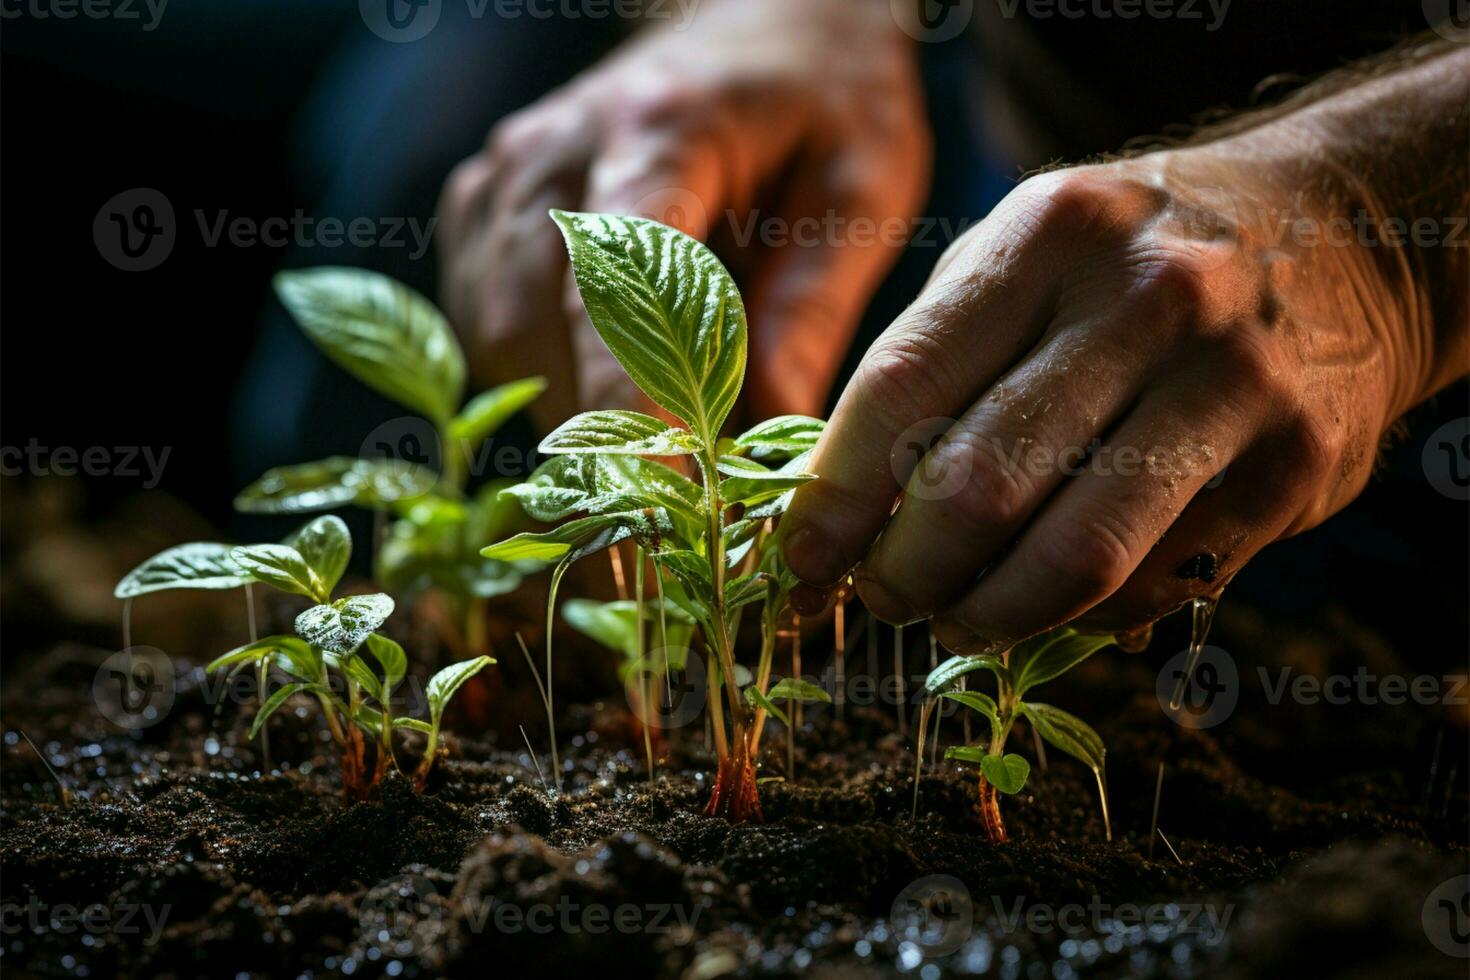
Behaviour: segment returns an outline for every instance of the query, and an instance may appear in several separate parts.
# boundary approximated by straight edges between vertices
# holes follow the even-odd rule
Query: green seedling
[[[471,496],[464,490],[475,454],[504,423],[545,391],[543,378],[522,379],[482,392],[461,407],[465,386],[465,357],[444,316],[427,299],[401,283],[367,270],[327,267],[280,273],[275,280],[276,294],[306,334],[329,358],[370,387],[428,420],[438,444],[439,473],[407,458],[432,456],[412,433],[404,433],[386,458],[338,457],[272,469],[238,495],[234,504],[240,511],[267,514],[316,512],[352,505],[395,517],[375,557],[375,577],[380,587],[398,594],[434,589],[446,598],[450,607],[441,631],[458,656],[479,656],[490,652],[484,600],[514,590],[520,582],[526,567],[482,558],[479,549],[516,529],[517,509],[500,504],[497,493],[510,481],[491,484]]]
[[[798,486],[811,478],[804,465],[825,423],[794,415],[769,420],[732,439],[720,436],[742,386],[747,354],[747,325],[742,299],[729,273],[702,243],[673,229],[645,219],[552,211],[568,245],[577,286],[594,328],[638,387],[680,425],[633,411],[595,411],[573,417],[545,438],[539,449],[553,457],[522,484],[505,491],[532,519],[560,525],[545,533],[523,533],[484,550],[483,555],[506,561],[537,560],[554,565],[548,602],[546,640],[549,663],[557,586],[572,562],[631,539],[652,561],[659,593],[696,623],[715,658],[707,671],[708,701],[719,766],[706,813],[736,820],[761,819],[753,757],[766,707],[754,708],[742,693],[733,645],[742,611],[753,604],[762,608],[763,648],[754,683],[764,692],[776,632],[793,579],[781,564],[773,528]],[[688,457],[698,481],[650,457]]]
[[[428,736],[425,752],[415,778],[421,790],[437,755],[441,718],[445,706],[460,684],[494,661],[486,655],[448,666],[430,679],[426,692],[431,717],[429,722],[394,715],[395,694],[407,676],[407,658],[400,644],[376,632],[394,611],[394,601],[385,594],[332,597],[350,558],[353,543],[343,520],[330,514],[309,522],[283,543],[240,546],[229,551],[229,561],[253,581],[309,599],[313,604],[295,618],[295,635],[272,635],[228,652],[208,665],[209,672],[249,665],[277,667],[292,679],[266,697],[252,721],[250,738],[261,732],[271,716],[297,694],[314,696],[340,753],[344,795],[356,800],[369,799],[390,767],[397,768],[392,735],[397,728],[418,731]]]
[[[1023,789],[1031,769],[1026,759],[1004,749],[1015,721],[1024,716],[1042,740],[1089,766],[1096,778],[1107,839],[1112,839],[1104,770],[1106,750],[1095,730],[1075,716],[1051,705],[1023,700],[1023,696],[1040,684],[1055,679],[1114,642],[1112,636],[1085,636],[1063,628],[1023,642],[1000,656],[953,657],[932,670],[925,682],[926,699],[920,716],[917,758],[921,765],[924,735],[928,719],[940,699],[949,699],[984,716],[989,723],[988,743],[948,747],[944,758],[977,764],[980,769],[979,783],[980,813],[988,835],[993,842],[1004,842],[1007,837],[999,807],[999,794],[1014,795]],[[961,678],[979,669],[991,672],[997,680],[997,694],[993,697],[978,691],[953,689]],[[915,805],[917,809],[918,773],[916,768]]]

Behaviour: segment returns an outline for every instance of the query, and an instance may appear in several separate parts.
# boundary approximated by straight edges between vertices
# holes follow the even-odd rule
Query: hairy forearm
[[[1470,348],[1470,254],[1467,215],[1470,211],[1470,48],[1450,42],[1421,40],[1326,76],[1280,105],[1201,133],[1181,154],[1248,166],[1255,175],[1258,213],[1240,216],[1244,234],[1258,236],[1333,283],[1345,302],[1365,303],[1391,349],[1394,388],[1389,421],[1467,371]]]

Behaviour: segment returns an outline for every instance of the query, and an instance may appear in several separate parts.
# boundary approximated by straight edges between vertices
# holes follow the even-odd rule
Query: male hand
[[[484,150],[455,168],[442,193],[439,240],[444,259],[443,302],[469,349],[472,371],[484,382],[541,372],[553,382],[537,422],[554,425],[576,409],[630,404],[635,391],[585,319],[549,207],[651,216],[713,243],[742,280],[751,326],[748,392],[753,414],[819,413],[860,314],[897,253],[898,245],[848,234],[854,223],[908,222],[927,189],[929,142],[913,42],[897,28],[885,0],[705,0],[691,24],[652,26],[601,65],[494,127]],[[804,235],[806,245],[761,242],[768,232],[784,239],[798,220],[814,218],[836,232]],[[732,242],[752,218],[758,219],[751,243]]]

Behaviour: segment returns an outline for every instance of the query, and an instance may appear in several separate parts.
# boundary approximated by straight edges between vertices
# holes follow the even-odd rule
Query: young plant
[[[397,767],[392,738],[395,729],[406,728],[424,732],[429,740],[416,780],[421,789],[436,755],[440,717],[446,700],[463,681],[494,661],[484,656],[448,667],[430,680],[427,693],[432,722],[392,715],[395,693],[406,677],[407,658],[401,646],[376,632],[394,611],[394,601],[384,593],[331,598],[351,556],[352,540],[342,519],[328,515],[311,520],[283,543],[240,546],[229,551],[229,561],[248,578],[287,593],[305,597],[315,603],[295,618],[295,635],[275,635],[246,644],[214,660],[207,669],[211,672],[253,664],[263,673],[272,664],[293,678],[264,699],[251,725],[250,738],[263,730],[267,720],[295,694],[314,696],[340,753],[344,795],[353,800],[369,799],[390,766]],[[376,665],[376,671],[362,655],[364,647]],[[374,762],[367,764],[370,747]]]
[[[630,538],[652,558],[659,592],[696,622],[715,657],[706,676],[719,767],[706,812],[740,820],[761,818],[753,758],[766,708],[754,708],[741,692],[734,648],[741,612],[752,603],[762,605],[763,650],[755,682],[764,692],[776,630],[791,582],[773,545],[772,524],[785,510],[795,488],[810,478],[804,463],[824,424],[816,419],[788,415],[761,424],[731,440],[719,437],[743,384],[748,330],[743,303],[731,276],[699,241],[658,223],[642,219],[552,211],[568,246],[576,282],[591,321],[608,348],[641,390],[682,426],[630,410],[593,411],[574,417],[545,438],[539,450],[553,457],[525,483],[506,491],[536,521],[565,522],[545,533],[523,533],[484,550],[486,556],[508,561],[533,559],[554,563],[545,631],[549,663],[556,589],[570,563]],[[691,457],[698,482],[676,469],[646,457]]]
[[[428,419],[439,447],[440,473],[407,459],[338,457],[272,469],[238,495],[234,504],[240,511],[269,514],[314,512],[350,505],[397,516],[375,558],[375,576],[381,588],[398,593],[433,588],[448,599],[451,615],[445,631],[452,646],[464,657],[488,653],[484,600],[514,590],[525,568],[481,557],[480,548],[514,530],[515,510],[498,504],[498,493],[507,483],[493,483],[471,497],[464,490],[476,453],[505,422],[545,391],[543,378],[524,379],[486,390],[461,407],[465,384],[465,358],[445,318],[428,300],[401,283],[368,270],[326,267],[278,274],[275,292],[306,334],[328,357],[371,388]],[[417,446],[425,460],[433,455]]]
[[[949,699],[983,715],[989,723],[989,739],[987,743],[948,747],[944,758],[979,764],[980,813],[990,840],[1002,843],[1007,837],[999,809],[999,794],[1015,795],[1024,787],[1031,767],[1022,756],[1004,750],[1014,722],[1024,715],[1041,739],[1088,765],[1096,778],[1107,839],[1112,840],[1104,771],[1106,748],[1097,733],[1079,718],[1051,705],[1023,700],[1023,696],[1040,684],[1055,679],[1114,641],[1112,636],[1084,636],[1070,629],[1060,629],[1019,644],[1000,656],[953,657],[932,670],[925,683],[926,698],[919,724],[918,756],[921,762],[926,723],[939,698]],[[952,689],[959,679],[976,670],[990,671],[998,681],[995,698],[978,691]]]

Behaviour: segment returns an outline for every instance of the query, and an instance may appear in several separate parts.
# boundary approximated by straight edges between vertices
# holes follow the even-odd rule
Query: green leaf
[[[1040,737],[1049,744],[1081,761],[1097,774],[1105,765],[1106,750],[1102,739],[1090,726],[1074,715],[1050,705],[1039,703],[1021,702],[1019,708],[1034,724]]]
[[[445,318],[427,299],[400,282],[367,270],[338,267],[319,268],[278,273],[274,281],[277,294],[305,332],[330,359],[385,396],[429,417],[441,426],[447,424],[463,397],[465,362],[460,348]]]
[[[684,550],[671,550],[653,554],[656,564],[671,574],[691,599],[695,600],[706,610],[713,605],[714,593],[708,560],[692,551]]]
[[[727,615],[751,603],[764,601],[768,596],[771,585],[769,578],[763,573],[758,572],[753,574],[733,579],[725,583],[724,598],[725,611]]]
[[[637,655],[639,637],[635,601],[621,600],[617,602],[600,602],[584,599],[568,599],[560,605],[561,616],[575,629],[609,649],[629,657]]]
[[[978,764],[988,755],[988,751],[985,747],[976,745],[948,746],[944,754],[945,759]]]
[[[787,415],[775,417],[760,423],[734,439],[734,446],[740,449],[761,448],[775,449],[790,453],[802,453],[814,448],[826,424],[823,420],[799,415]]]
[[[394,610],[394,601],[385,594],[348,596],[330,604],[317,605],[301,613],[295,620],[295,629],[300,636],[313,646],[344,656],[356,650],[372,632],[378,629]]]
[[[498,430],[513,416],[532,402],[546,390],[547,382],[542,376],[513,381],[490,389],[476,396],[449,422],[449,436],[472,446],[477,445]]]
[[[691,454],[698,450],[699,442],[689,430],[672,427],[660,420],[638,412],[622,410],[603,410],[583,413],[567,420],[540,443],[539,452],[547,454],[582,453],[674,456]]]
[[[551,531],[542,533],[523,533],[483,549],[481,556],[501,560],[574,561],[601,550],[629,537],[652,543],[673,530],[666,513],[657,509],[651,509],[595,515],[568,522]]]
[[[352,547],[351,535],[344,521],[335,515],[325,515],[309,522],[298,530],[286,541],[287,545],[295,548],[316,575],[326,593],[330,594],[339,582],[349,563]]]
[[[389,695],[402,682],[407,670],[407,658],[405,652],[400,644],[380,634],[372,633],[366,639],[367,649],[377,661],[384,673],[383,686],[385,693]]]
[[[230,558],[232,546],[210,542],[195,542],[172,547],[146,560],[131,571],[117,584],[114,593],[117,598],[123,599],[167,589],[181,588],[218,590],[241,587],[253,580]]]
[[[251,740],[255,739],[269,717],[277,711],[292,696],[300,692],[317,690],[316,685],[304,683],[293,683],[284,685],[271,694],[257,712],[252,723],[248,737]]]
[[[431,735],[434,729],[430,723],[410,717],[403,716],[393,718],[392,724],[394,728],[403,728],[418,732],[427,735]]]
[[[432,470],[405,461],[392,459],[365,459],[337,456],[314,462],[273,468],[241,492],[234,500],[235,509],[247,513],[300,513],[325,510],[350,504],[366,508],[377,508],[422,496],[432,489],[438,478]]]
[[[441,715],[445,707],[459,687],[485,667],[497,661],[487,656],[481,656],[474,659],[452,664],[437,672],[430,680],[427,686],[426,695],[431,712],[436,719]]]
[[[766,695],[773,700],[793,700],[808,703],[818,702],[833,703],[830,694],[818,685],[798,678],[784,678],[774,685]]]
[[[1002,756],[988,755],[981,759],[979,764],[987,780],[1000,792],[1006,794],[1014,794],[1020,792],[1029,776],[1030,766],[1028,761],[1021,756],[1013,753]]]
[[[566,240],[578,288],[595,329],[633,380],[653,401],[685,422],[705,444],[712,444],[734,405],[745,373],[747,334],[745,310],[733,279],[710,250],[695,239],[666,226],[645,219],[551,211]]]
[[[931,671],[925,681],[925,691],[930,696],[937,696],[962,676],[976,670],[983,669],[993,671],[1005,684],[1010,682],[1010,673],[1004,663],[998,658],[991,656],[970,657],[966,656],[956,656],[950,658]]]
[[[677,538],[683,544],[690,545],[702,539],[705,532],[705,504],[703,490],[692,480],[665,464],[637,456],[609,455],[596,458],[595,482],[598,498],[590,503],[589,509],[595,513],[606,512],[614,509],[629,510],[629,506],[613,507],[618,500],[635,500],[635,507],[663,508],[672,524]]]
[[[324,585],[300,553],[293,546],[273,544],[260,544],[237,547],[230,552],[230,558],[255,580],[289,593],[302,595],[324,603],[330,596]]]
[[[804,470],[810,459],[809,454],[804,454],[787,462],[778,469],[772,470],[754,461],[736,456],[725,456],[720,458],[717,469],[728,477],[720,482],[720,496],[726,507],[741,505],[750,508],[779,497],[816,478]]]
[[[995,701],[989,696],[979,692],[961,691],[947,691],[940,694],[939,697],[952,700],[984,715],[989,720],[993,733],[999,729],[999,710]]]
[[[1015,681],[1014,689],[1017,696],[1023,695],[1030,688],[1059,676],[1114,642],[1113,636],[1086,636],[1069,629],[1062,629],[1021,643],[1011,651],[1009,662]]]
[[[744,689],[744,697],[750,706],[764,709],[768,714],[785,724],[790,724],[786,715],[770,698],[760,692],[754,684]]]
[[[365,691],[368,696],[380,702],[385,701],[384,690],[381,681],[354,651],[348,654],[334,655],[336,660],[335,666],[349,679]],[[381,715],[376,726],[381,729]]]
[[[207,672],[213,672],[246,661],[254,661],[264,658],[273,658],[281,668],[292,675],[310,683],[321,683],[326,681],[325,670],[319,655],[301,638],[288,635],[273,635],[237,648],[217,658],[206,667]]]

